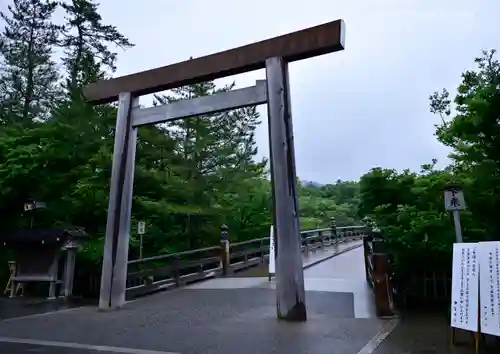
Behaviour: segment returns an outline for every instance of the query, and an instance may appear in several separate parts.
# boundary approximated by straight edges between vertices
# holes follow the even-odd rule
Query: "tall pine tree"
[[[115,26],[111,25],[106,25],[102,23],[102,18],[98,12],[98,5],[92,0],[70,0],[61,4],[66,13],[66,23],[64,24],[63,37],[61,45],[65,50],[66,57],[62,58],[68,73],[66,88],[70,97],[79,99],[81,87],[102,77],[103,73],[99,70],[104,70],[108,69],[114,72],[117,54],[109,49],[109,45],[115,45],[124,49],[129,48],[134,46],[126,37],[121,34]]]
[[[186,247],[199,247],[206,239],[200,230],[204,228],[219,215],[227,216],[234,212],[234,197],[245,193],[248,188],[247,184],[249,180],[263,177],[266,162],[255,163],[254,158],[257,152],[255,140],[255,130],[259,123],[259,116],[254,106],[249,108],[189,118],[167,124],[167,132],[172,138],[175,143],[174,153],[175,174],[180,177],[176,180],[171,179],[171,183],[179,183],[177,190],[184,194],[182,210],[186,210],[185,206],[186,202],[192,206],[192,212],[186,213],[184,220],[186,237],[190,238],[190,244]],[[215,94],[219,92],[231,90],[235,85],[217,88],[213,82],[205,82],[172,90],[172,94],[167,96],[156,95],[156,104],[161,104]],[[239,216],[232,219],[239,219]]]
[[[55,64],[52,58],[52,50],[57,41],[58,27],[51,22],[51,17],[57,6],[56,1],[44,0],[13,0],[13,4],[7,8],[9,13],[0,12],[0,16],[5,22],[5,28],[0,37],[0,53],[2,57],[0,77],[0,120],[4,122],[30,123],[34,118],[45,119],[50,109],[58,96],[57,81],[58,77]]]

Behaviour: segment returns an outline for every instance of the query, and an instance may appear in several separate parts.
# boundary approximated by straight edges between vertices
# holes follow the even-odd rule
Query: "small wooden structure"
[[[61,295],[68,297],[72,295],[73,280],[76,254],[81,240],[88,236],[82,229],[27,229],[13,231],[0,236],[3,247],[9,247],[14,251],[15,260],[9,262],[11,273],[8,285],[11,298],[15,297],[20,285],[27,283],[49,283],[49,299],[55,299],[57,285],[62,285]],[[61,277],[59,277],[59,265],[64,259],[64,270]]]

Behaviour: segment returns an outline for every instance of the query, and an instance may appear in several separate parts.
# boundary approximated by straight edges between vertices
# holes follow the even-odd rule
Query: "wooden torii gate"
[[[345,45],[345,24],[342,19],[259,42],[210,55],[150,70],[90,84],[83,91],[88,103],[100,104],[118,101],[118,109],[113,157],[99,305],[100,310],[121,308],[125,303],[125,295],[136,148],[137,129],[141,126],[267,103],[268,111],[271,175],[274,210],[273,214],[277,246],[276,271],[277,318],[292,321],[303,321],[307,320],[301,250],[296,181],[296,175],[288,67],[288,63],[343,50]],[[174,88],[266,68],[266,80],[258,80],[255,86],[148,108],[140,108],[138,102],[140,96]]]

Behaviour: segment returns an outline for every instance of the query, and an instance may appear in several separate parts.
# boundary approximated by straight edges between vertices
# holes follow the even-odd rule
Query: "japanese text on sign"
[[[478,257],[476,244],[459,243],[454,245],[453,252],[452,288],[451,326],[471,331],[477,331],[478,327],[478,310],[479,274]]]
[[[479,242],[480,262],[480,282],[481,330],[483,333],[500,336],[500,242]]]
[[[463,192],[461,189],[454,188],[456,189],[449,189],[445,190],[444,198],[445,200],[445,210],[450,211],[458,210],[462,210],[466,209],[465,201],[464,197]]]

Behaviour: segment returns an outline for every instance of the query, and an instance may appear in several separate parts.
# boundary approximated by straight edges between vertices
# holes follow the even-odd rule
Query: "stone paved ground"
[[[353,294],[312,291],[307,293],[308,321],[302,324],[283,323],[276,320],[275,295],[273,289],[249,288],[243,289],[205,290],[181,289],[159,294],[132,302],[125,308],[119,311],[104,313],[90,307],[38,317],[0,322],[0,348],[1,353],[20,353],[30,345],[5,343],[5,338],[28,338],[36,340],[77,343],[86,345],[120,347],[188,354],[201,353],[277,353],[356,354],[383,326],[384,322],[377,319],[354,319]],[[67,353],[75,351],[68,348]]]
[[[373,318],[371,310],[360,302],[369,302],[369,294],[363,286],[364,274],[362,252],[360,248],[332,258],[305,271],[307,295],[308,322],[299,324],[284,323],[276,320],[276,310],[274,284],[265,278],[216,279],[186,288],[161,293],[131,302],[123,310],[111,312],[99,312],[92,306],[24,319],[8,319],[0,322],[0,353],[19,354],[24,353],[91,354],[97,351],[112,353],[147,354],[234,353],[281,353],[294,354],[305,353],[352,354],[367,353],[366,346],[387,322]],[[344,273],[357,279],[341,279]]]

